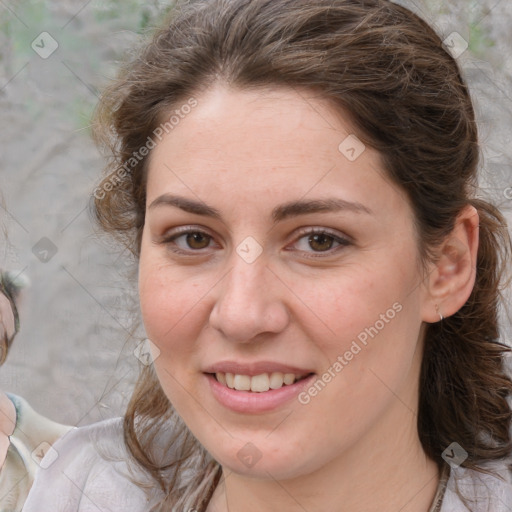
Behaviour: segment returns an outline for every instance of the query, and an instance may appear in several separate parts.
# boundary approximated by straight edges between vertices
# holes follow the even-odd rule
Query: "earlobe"
[[[423,305],[423,321],[431,323],[438,322],[456,313],[467,301],[473,289],[476,276],[476,262],[478,247],[479,230],[478,226],[479,218],[477,210],[473,207],[468,205],[458,216],[454,229],[436,251],[436,261],[431,265],[430,273],[426,279],[426,292]]]

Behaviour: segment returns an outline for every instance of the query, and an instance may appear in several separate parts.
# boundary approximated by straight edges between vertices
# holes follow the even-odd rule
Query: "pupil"
[[[333,240],[331,236],[324,234],[315,234],[310,236],[309,240],[312,248],[320,251],[324,251],[329,250],[332,246]]]
[[[199,249],[207,247],[208,243],[207,237],[200,233],[192,233],[187,235],[187,242],[190,247]]]

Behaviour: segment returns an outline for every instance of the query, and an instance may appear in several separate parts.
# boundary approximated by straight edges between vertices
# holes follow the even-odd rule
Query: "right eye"
[[[213,241],[213,237],[204,231],[187,227],[188,228],[183,228],[176,232],[168,234],[161,242],[163,244],[167,246],[171,251],[181,254],[195,255],[192,253],[202,253],[206,249],[210,248]]]

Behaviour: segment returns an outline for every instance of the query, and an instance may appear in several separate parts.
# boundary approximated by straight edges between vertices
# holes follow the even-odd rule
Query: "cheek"
[[[200,310],[200,302],[197,298],[201,295],[200,285],[190,280],[178,279],[170,266],[149,249],[141,252],[139,268],[139,294],[142,317],[148,338],[163,352],[183,338],[184,331],[192,329],[196,322],[190,322],[190,318]]]
[[[188,393],[183,393],[184,388],[189,388],[189,375],[194,368],[193,359],[195,351],[195,342],[200,328],[196,316],[201,313],[201,303],[198,299],[200,285],[189,282],[185,283],[174,278],[168,265],[142,252],[140,261],[139,274],[139,293],[142,318],[147,336],[158,349],[158,356],[154,358],[155,370],[161,385],[166,395],[177,408],[188,408],[186,402],[180,407],[180,402],[184,396],[189,397]]]
[[[418,285],[418,270],[412,262],[416,261],[413,248],[403,250],[399,253],[394,253],[370,265],[355,265],[312,289],[308,298],[315,317],[309,324],[302,324],[323,354],[325,369],[336,375],[334,389],[339,387],[355,399],[353,406],[358,407],[380,397],[376,390],[385,391],[385,387],[379,383],[379,378],[395,389],[400,386],[400,380],[411,371],[420,335],[421,322],[420,309],[420,297]],[[306,293],[304,289],[297,290],[297,294]]]
[[[174,375],[180,374],[184,378],[184,374],[197,366],[195,362],[198,352],[198,341],[202,330],[208,323],[212,305],[210,293],[218,280],[211,276],[199,274],[198,269],[173,266],[165,258],[165,254],[144,245],[141,253],[139,267],[139,294],[142,317],[147,337],[157,346],[160,352],[155,362],[156,367],[164,368]]]
[[[416,295],[414,291],[418,282],[417,272],[410,264],[406,267],[395,264],[396,258],[390,257],[385,261],[381,260],[370,265],[357,264],[340,271],[318,283],[304,282],[305,287],[300,287],[300,283],[295,283],[294,291],[309,308],[309,315],[313,320],[310,324],[313,330],[315,324],[329,335],[321,337],[317,333],[316,340],[321,339],[326,349],[348,350],[352,340],[359,340],[362,344],[369,339],[371,333],[389,331],[395,328],[403,329],[403,320],[406,303],[410,306]],[[409,308],[408,312],[413,316],[418,313]],[[415,318],[417,324],[419,318]]]

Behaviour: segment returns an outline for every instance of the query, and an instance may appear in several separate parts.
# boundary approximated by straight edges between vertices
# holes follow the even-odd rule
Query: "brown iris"
[[[208,247],[210,240],[209,236],[199,232],[195,232],[193,233],[189,233],[186,237],[186,241],[189,247],[195,249],[203,249]]]
[[[332,248],[333,242],[333,237],[329,235],[325,234],[314,234],[308,237],[308,242],[312,248],[318,251],[326,251]]]

